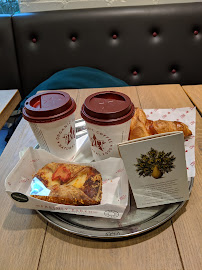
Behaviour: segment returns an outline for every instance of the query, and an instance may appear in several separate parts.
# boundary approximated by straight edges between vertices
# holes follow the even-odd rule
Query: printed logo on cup
[[[58,133],[56,136],[56,140],[58,145],[60,148],[68,150],[74,147],[75,143],[75,128],[70,125],[70,123],[67,123]],[[70,129],[68,132],[67,129],[69,126],[70,128]],[[72,140],[73,142],[71,145]]]
[[[67,134],[64,134],[64,137],[61,137],[65,139],[66,146],[67,145],[69,145],[73,138],[74,140],[75,136],[75,131],[72,127],[71,125],[70,130]]]
[[[92,149],[93,152],[97,154],[96,155],[100,156],[107,155],[113,150],[113,144],[111,138],[108,138],[110,137],[106,135],[101,132],[97,131],[92,130],[94,129],[88,128],[88,131],[90,131],[90,138]]]
[[[104,150],[104,146],[105,142],[104,140],[98,140],[95,135],[95,133],[91,139],[91,145],[96,147],[100,150],[103,151]]]

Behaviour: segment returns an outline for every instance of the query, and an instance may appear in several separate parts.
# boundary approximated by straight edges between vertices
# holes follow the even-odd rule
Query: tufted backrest
[[[123,80],[131,85],[179,83],[184,84],[197,84],[202,83],[202,3],[192,3],[190,4],[179,4],[146,6],[91,9],[58,11],[54,11],[25,14],[20,14],[13,16],[13,23],[20,71],[24,93],[28,94],[33,88],[56,72],[69,67],[84,66],[97,68]]]
[[[0,15],[0,89],[3,90],[20,88],[20,81],[19,77],[18,70],[16,55],[14,41],[12,27],[12,23],[11,16],[9,15]]]

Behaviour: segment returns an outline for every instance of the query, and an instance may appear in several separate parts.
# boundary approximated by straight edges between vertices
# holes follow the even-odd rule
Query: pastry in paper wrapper
[[[6,191],[13,200],[16,206],[22,208],[32,209],[80,215],[109,218],[120,219],[129,209],[129,188],[127,175],[121,158],[110,158],[102,161],[92,162],[82,162],[87,159],[78,151],[77,162],[70,162],[57,157],[42,149],[34,149],[30,147],[26,150],[17,164],[7,177],[5,181]],[[82,144],[81,151],[86,153],[83,142],[88,149],[89,145],[82,140]],[[49,173],[49,178],[42,180],[42,172]],[[26,201],[17,200],[22,194]],[[15,200],[13,194],[17,194],[17,199]],[[71,171],[71,178],[70,176],[67,169]],[[84,175],[80,181],[78,178]],[[63,175],[63,168],[65,172]]]
[[[136,108],[135,113],[131,121],[130,132],[130,140],[145,137],[152,135],[176,131],[183,131],[185,137],[192,135],[192,133],[189,129],[187,125],[179,121],[174,121],[158,120],[156,121],[148,120],[145,113],[142,109],[138,108]]]
[[[44,200],[49,202],[68,205],[84,205],[84,206],[100,204],[102,195],[102,179],[101,175],[95,168],[88,166],[84,166],[77,164],[59,163],[51,162],[53,163],[46,164],[43,168],[39,169],[35,176],[50,192],[48,196],[34,195],[34,185],[30,195],[38,199]]]

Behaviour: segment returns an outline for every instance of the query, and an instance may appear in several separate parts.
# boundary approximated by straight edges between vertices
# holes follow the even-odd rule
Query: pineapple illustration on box
[[[175,157],[172,153],[172,152],[165,153],[165,151],[158,151],[152,148],[151,149],[147,154],[141,154],[141,158],[137,158],[137,164],[133,164],[136,166],[136,171],[138,172],[139,176],[144,176],[142,177],[150,176],[157,179],[162,177],[165,173],[167,173],[171,172],[173,168],[175,168],[174,162],[176,158]]]

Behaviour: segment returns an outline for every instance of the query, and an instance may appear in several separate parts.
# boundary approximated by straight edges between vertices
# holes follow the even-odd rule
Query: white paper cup
[[[63,158],[67,160],[71,160],[74,156],[76,152],[75,124],[75,119],[74,112],[76,108],[76,105],[74,101],[67,93],[60,91],[48,91],[41,94],[33,96],[27,100],[23,109],[23,117],[28,121],[37,140],[41,148],[46,150],[51,153],[59,157]]]
[[[105,159],[111,157],[120,157],[117,144],[128,140],[130,129],[131,118],[134,114],[134,106],[129,97],[125,94],[113,91],[106,91],[93,94],[87,97],[81,109],[81,115],[86,122],[89,138],[91,142],[91,148],[93,156],[96,161]]]

